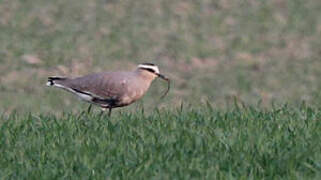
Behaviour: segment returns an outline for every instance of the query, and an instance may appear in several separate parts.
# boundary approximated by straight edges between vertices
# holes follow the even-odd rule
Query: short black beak
[[[170,89],[170,79],[163,75],[158,73],[156,73],[157,76],[168,82],[168,86],[167,91],[163,94],[165,95],[162,95],[161,99],[165,97],[169,91]]]
[[[159,77],[167,81],[169,81],[169,79],[163,75],[158,73],[156,73],[158,77]]]

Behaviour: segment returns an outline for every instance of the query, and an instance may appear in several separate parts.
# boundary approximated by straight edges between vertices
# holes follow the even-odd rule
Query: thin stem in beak
[[[170,79],[161,74],[157,73],[158,77],[162,78],[163,80],[167,81],[168,85],[168,87],[166,91],[161,97],[161,99],[165,97],[169,91],[170,89]]]

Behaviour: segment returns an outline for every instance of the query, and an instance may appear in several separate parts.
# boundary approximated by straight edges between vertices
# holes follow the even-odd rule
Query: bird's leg
[[[105,107],[101,107],[100,111],[101,109],[99,116],[102,116],[105,112],[107,108]]]
[[[106,109],[105,108],[101,108],[101,112],[100,112],[99,116],[102,116],[104,112]]]
[[[101,111],[102,110],[100,115],[102,115],[107,109],[108,108],[109,112],[108,110],[108,117],[112,116],[111,115],[112,109],[111,107],[105,107],[101,107]]]
[[[110,106],[108,114],[109,118],[111,116],[112,108]]]
[[[88,115],[90,113],[92,108],[92,104],[90,104],[87,110]]]

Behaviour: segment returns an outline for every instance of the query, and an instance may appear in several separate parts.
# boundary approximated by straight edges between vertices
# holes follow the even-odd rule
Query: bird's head
[[[141,63],[143,64],[139,64],[137,68],[140,72],[146,74],[144,75],[151,77],[149,78],[153,79],[159,76],[160,72],[158,66],[154,65],[156,64],[148,63]]]
[[[156,78],[157,77],[159,77],[164,80],[168,82],[168,89],[164,95],[161,97],[164,97],[167,93],[169,90],[170,86],[170,82],[169,78],[168,78],[165,76],[161,74],[160,73],[158,66],[154,65],[156,64],[148,63],[143,63],[138,65],[137,70],[143,74],[147,77],[151,79],[152,80]]]

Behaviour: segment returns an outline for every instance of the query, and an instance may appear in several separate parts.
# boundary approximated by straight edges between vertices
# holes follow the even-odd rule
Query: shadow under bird
[[[58,76],[48,77],[47,86],[51,86],[61,88],[70,92],[77,95],[81,99],[86,101],[92,104],[97,105],[104,109],[109,109],[109,117],[113,108],[121,107],[129,105],[142,98],[149,88],[153,80],[158,77],[162,78],[168,82],[168,86],[167,90],[161,98],[165,97],[168,92],[170,88],[170,80],[159,72],[159,68],[155,65],[151,63],[142,63],[144,64],[139,64],[136,70],[129,72],[104,72],[91,74],[84,76],[75,78],[59,77]]]

